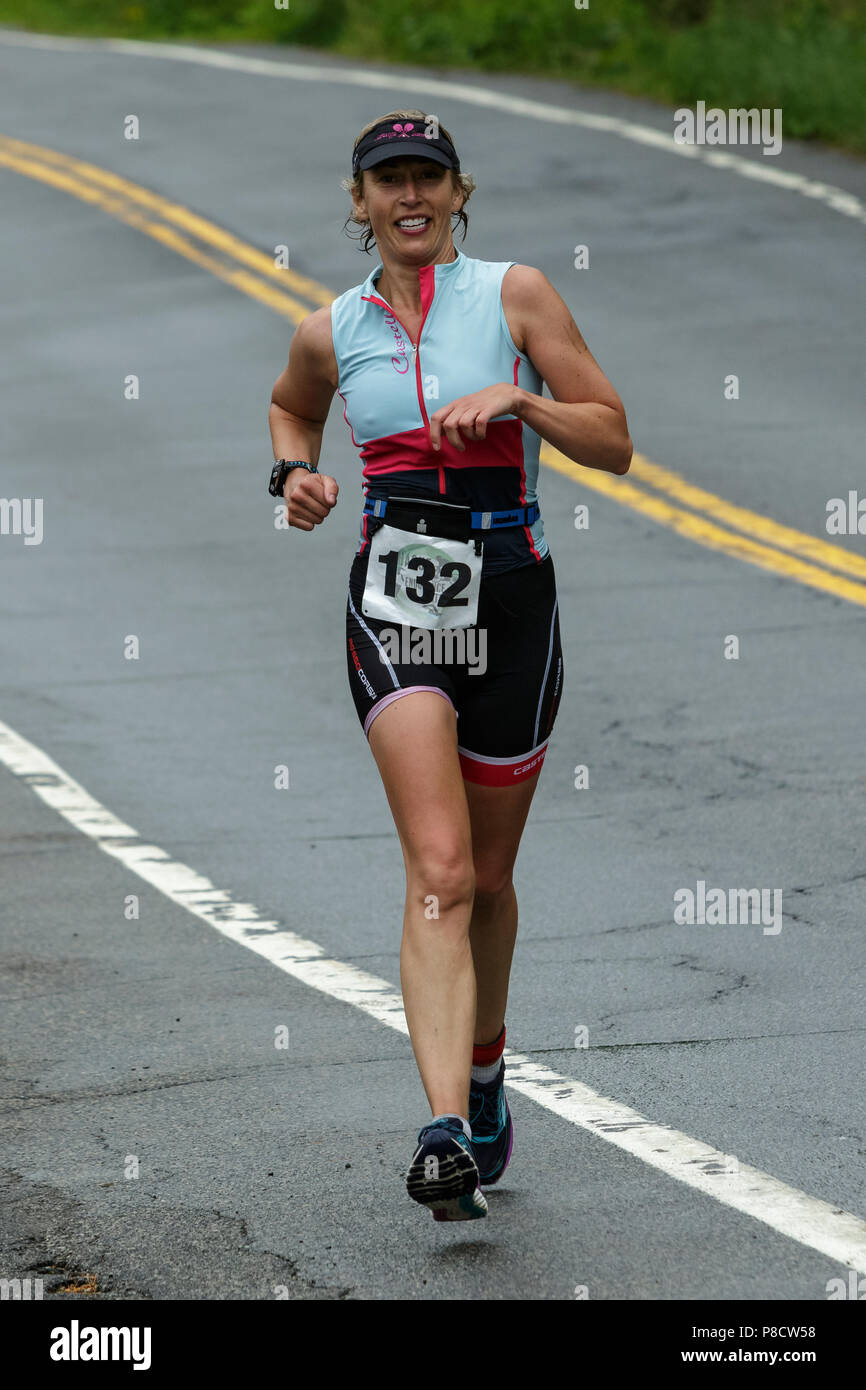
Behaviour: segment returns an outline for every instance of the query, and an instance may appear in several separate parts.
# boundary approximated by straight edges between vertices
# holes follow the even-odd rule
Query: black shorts
[[[350,572],[346,614],[348,676],[357,713],[366,735],[381,710],[410,691],[431,690],[449,700],[457,714],[458,749],[463,779],[492,786],[511,785],[540,771],[562,693],[563,669],[553,557],[481,579],[477,626],[450,631],[449,638],[418,627],[403,626],[399,644],[393,641],[394,624],[362,615],[362,601],[370,548],[355,557]],[[378,638],[387,627],[391,636],[384,645]]]

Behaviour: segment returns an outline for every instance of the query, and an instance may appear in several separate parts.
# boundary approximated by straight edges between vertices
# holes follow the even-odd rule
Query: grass
[[[596,0],[577,10],[571,0],[533,0],[522,7],[513,0],[439,0],[435,5],[395,3],[391,0],[289,0],[289,8],[277,9],[273,0],[37,0],[0,0],[0,23],[41,32],[208,41],[255,41],[301,45],[372,61],[400,62],[436,69],[451,67],[552,76],[649,97],[674,106],[693,106],[701,98],[708,106],[781,108],[786,137],[819,140],[866,155],[866,6],[859,0]]]

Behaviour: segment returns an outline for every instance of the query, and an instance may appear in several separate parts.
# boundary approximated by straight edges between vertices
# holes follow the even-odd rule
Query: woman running
[[[337,501],[338,483],[317,470],[323,430],[335,390],[363,463],[363,515],[349,579],[346,619],[348,677],[357,712],[383,781],[404,856],[406,889],[400,968],[406,1020],[433,1119],[421,1129],[407,1176],[408,1193],[440,1220],[469,1220],[488,1214],[482,1188],[500,1180],[512,1152],[512,1121],[504,1090],[505,1011],[518,914],[511,874],[562,693],[563,670],[553,564],[535,496],[541,438],[584,466],[625,474],[633,449],[621,400],[587,349],[565,303],[541,271],[525,265],[471,259],[454,246],[452,218],[468,226],[465,206],[476,182],[462,171],[452,139],[434,115],[402,109],[366,125],[353,146],[350,222],[360,224],[365,252],[374,241],[381,259],[366,280],[302,321],[293,335],[288,366],[274,385],[269,421],[276,460],[270,490],[286,500],[289,525],[307,532],[324,521]]]

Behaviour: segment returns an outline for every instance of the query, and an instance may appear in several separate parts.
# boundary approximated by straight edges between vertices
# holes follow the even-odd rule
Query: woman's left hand
[[[441,434],[443,429],[448,440],[458,451],[465,451],[466,447],[461,434],[467,439],[476,440],[485,438],[487,424],[490,419],[505,415],[516,415],[520,388],[513,384],[498,383],[472,394],[458,398],[447,405],[441,407],[429,417],[431,447],[438,451],[441,445]]]

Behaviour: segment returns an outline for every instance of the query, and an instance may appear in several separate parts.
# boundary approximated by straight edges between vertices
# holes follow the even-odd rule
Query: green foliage
[[[434,72],[449,67],[537,74],[611,86],[678,105],[693,105],[698,99],[723,107],[782,107],[785,135],[819,138],[866,153],[866,10],[863,0],[590,0],[589,9],[576,9],[572,0],[434,0],[290,0],[288,9],[277,9],[273,0],[0,0],[0,23],[49,32],[270,42],[303,45],[371,60],[415,64]]]
[[[249,0],[236,6],[238,13],[237,22],[246,37],[255,37],[270,41],[312,46],[324,49],[333,45],[341,33],[346,21],[346,0],[290,0],[288,9],[276,9],[272,0]]]

